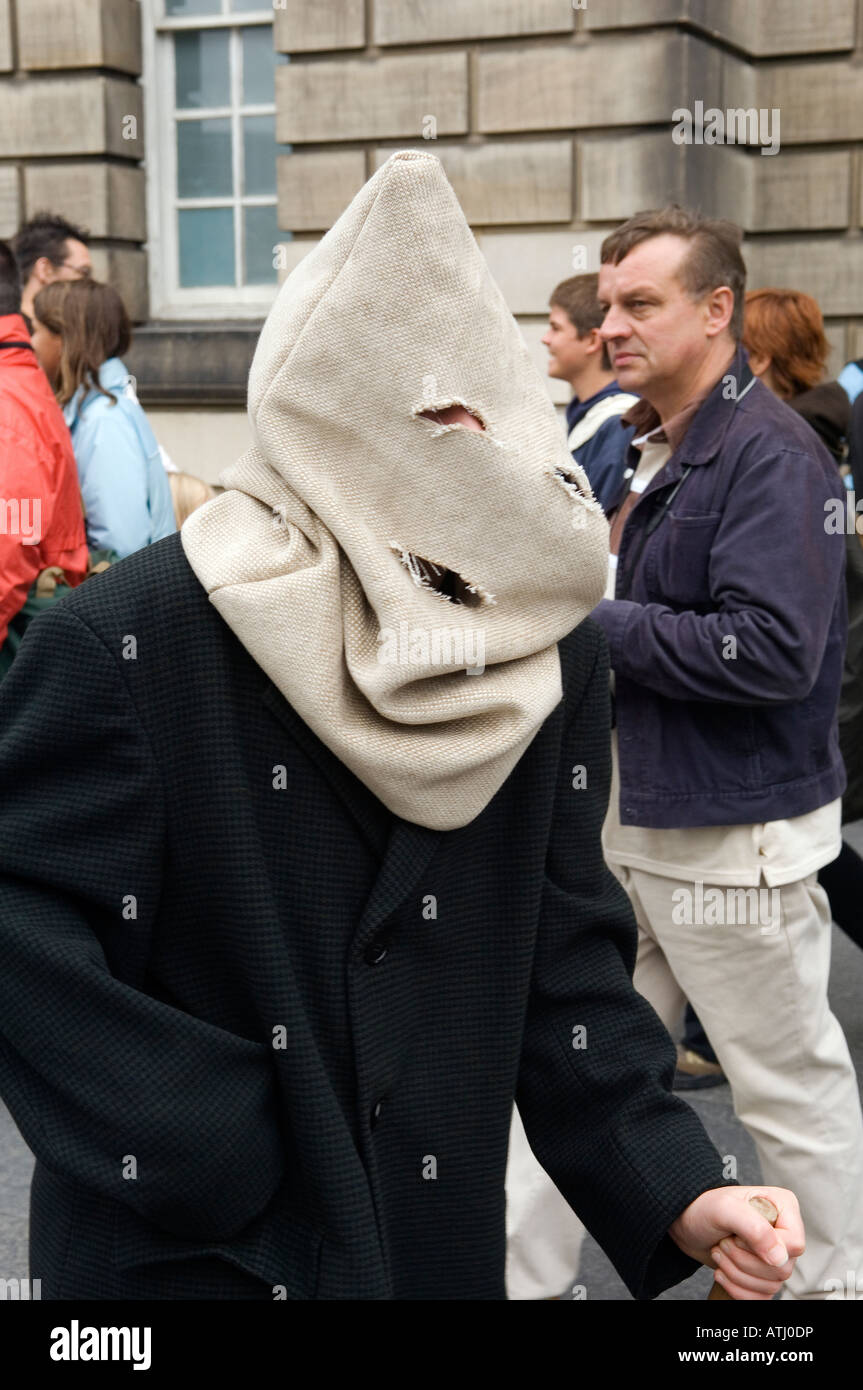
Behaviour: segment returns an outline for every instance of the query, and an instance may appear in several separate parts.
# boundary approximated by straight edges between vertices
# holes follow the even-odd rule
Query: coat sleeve
[[[605,643],[597,636],[597,661],[564,738],[516,1097],[530,1146],[541,1164],[614,1265],[634,1297],[643,1300],[690,1276],[700,1265],[682,1253],[666,1233],[674,1220],[702,1191],[731,1184],[722,1177],[722,1161],[693,1110],[670,1092],[676,1051],[656,1012],[632,986],[638,932],[627,895],[603,862],[600,833],[607,805],[610,773],[608,663]]]
[[[603,599],[591,615],[606,631],[614,672],[672,699],[714,701],[753,706],[801,700],[810,693],[820,670],[844,571],[844,539],[829,528],[828,507],[844,493],[837,473],[832,481],[815,456],[798,451],[778,450],[737,477],[728,492],[709,556],[709,586],[715,612],[676,611],[665,604]]]
[[[115,657],[68,605],[69,600],[33,621],[0,694],[0,1091],[37,1159],[61,1176],[130,1207],[151,1223],[183,1239],[227,1239],[240,1232],[267,1205],[282,1178],[283,1158],[271,1051],[266,1044],[241,1037],[162,1002],[112,974],[109,963],[122,937],[122,959],[139,962],[133,977],[146,979],[147,945],[158,910],[166,836],[164,800],[157,766]]]

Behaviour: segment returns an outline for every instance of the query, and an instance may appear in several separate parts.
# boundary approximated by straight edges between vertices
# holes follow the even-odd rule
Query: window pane
[[[239,13],[248,13],[253,11],[264,12],[273,8],[273,0],[253,0],[230,0],[228,8],[234,12]],[[279,8],[283,8],[280,4]]]
[[[222,10],[221,0],[166,0],[165,7],[165,13],[169,16],[190,16],[219,14]]]
[[[175,35],[176,107],[184,108],[231,106],[229,63],[229,32],[216,30],[203,30]]]
[[[245,274],[245,284],[277,284],[277,274],[274,264],[275,248],[280,239],[277,220],[277,207],[269,206],[244,208]]]
[[[181,121],[177,123],[178,173],[178,197],[205,197],[232,196],[233,184],[231,153],[231,122],[227,116],[200,120]]]
[[[235,281],[233,210],[229,208],[179,210],[178,215],[180,278],[180,287],[221,286],[233,286]]]
[[[263,116],[243,117],[244,169],[244,195],[275,194],[276,166],[275,116]]]
[[[243,103],[247,105],[270,104],[275,102],[274,75],[276,57],[273,46],[273,34],[270,26],[245,27],[241,31],[243,55]]]

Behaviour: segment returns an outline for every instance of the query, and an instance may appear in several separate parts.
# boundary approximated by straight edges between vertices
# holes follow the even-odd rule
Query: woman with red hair
[[[837,381],[824,381],[830,348],[824,332],[822,312],[814,298],[800,291],[784,289],[759,289],[746,293],[743,343],[747,350],[751,369],[775,395],[786,401],[809,422],[835,458],[842,461],[850,416],[850,403],[846,393]]]

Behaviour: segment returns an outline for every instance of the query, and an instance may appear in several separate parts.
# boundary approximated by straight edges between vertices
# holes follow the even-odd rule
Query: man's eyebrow
[[[636,286],[621,292],[622,299],[631,299],[636,297],[643,298],[651,298],[655,299],[660,297],[657,290],[650,286]]]
[[[661,299],[661,294],[654,287],[637,285],[620,292],[619,297],[622,302],[630,302],[635,299],[651,300],[658,303]],[[601,310],[607,313],[610,306],[610,301],[600,295],[597,302]]]

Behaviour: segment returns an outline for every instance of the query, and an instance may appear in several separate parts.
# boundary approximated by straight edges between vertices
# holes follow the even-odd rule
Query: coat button
[[[370,1124],[371,1128],[374,1128],[380,1116],[382,1108],[382,1101],[379,1100],[371,1109],[370,1118]]]
[[[384,937],[378,937],[369,942],[364,951],[363,956],[366,963],[371,966],[382,962],[388,953],[389,947],[388,939]]]

